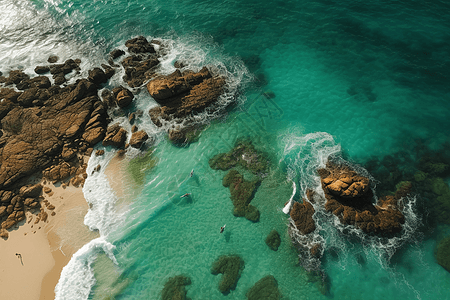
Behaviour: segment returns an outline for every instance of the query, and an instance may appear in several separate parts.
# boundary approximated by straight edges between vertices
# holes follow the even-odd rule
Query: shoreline
[[[2,268],[0,285],[4,298],[21,300],[30,299],[49,300],[55,298],[54,290],[63,268],[70,260],[73,254],[85,244],[98,236],[97,232],[90,231],[84,223],[84,218],[89,208],[83,194],[82,187],[64,186],[57,184],[45,183],[41,181],[42,185],[51,189],[50,193],[43,192],[44,200],[41,201],[41,206],[48,215],[47,220],[38,220],[37,212],[31,214],[29,210],[26,214],[26,219],[17,224],[10,229],[8,239],[0,239],[0,257],[2,257]],[[27,282],[27,288],[23,289],[23,282]],[[20,252],[22,260],[15,254]]]

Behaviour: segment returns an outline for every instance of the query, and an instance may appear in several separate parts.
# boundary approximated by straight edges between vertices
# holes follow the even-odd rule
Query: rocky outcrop
[[[15,181],[47,166],[52,162],[53,158],[61,155],[64,144],[72,145],[74,149],[83,146],[89,147],[98,141],[98,137],[89,138],[89,133],[95,131],[101,136],[106,126],[106,116],[102,104],[96,95],[96,89],[87,80],[80,80],[79,82],[62,89],[55,95],[45,101],[45,106],[25,108],[18,106],[12,109],[1,121],[6,140],[2,149],[2,164],[0,168],[0,188],[11,186]],[[79,139],[78,145],[73,145],[73,141]],[[88,140],[83,139],[83,134]]]
[[[315,223],[312,217],[315,212],[314,208],[310,202],[304,199],[302,203],[294,202],[293,206],[290,212],[290,216],[294,222],[296,227],[301,233],[305,235],[313,232],[316,228]]]
[[[271,250],[276,251],[277,251],[281,243],[281,239],[279,234],[275,229],[271,231],[267,237],[266,236],[265,242],[269,247]]]
[[[269,275],[264,277],[257,282],[255,284],[246,294],[247,300],[277,300],[281,299],[281,294],[278,289],[278,284],[276,279],[271,275]]]
[[[143,130],[139,131],[133,132],[129,143],[131,147],[138,148],[138,150],[147,139],[148,141],[148,134],[144,131]]]
[[[370,234],[379,234],[390,235],[400,232],[405,219],[398,207],[398,201],[401,197],[402,192],[395,196],[386,196],[379,199],[376,205],[372,203],[373,195],[369,185],[369,178],[360,175],[349,167],[345,165],[338,165],[328,162],[326,168],[317,170],[321,178],[322,186],[326,198],[325,209],[338,217],[342,224],[353,225]],[[407,188],[404,187],[403,194],[407,193]]]
[[[234,207],[233,211],[233,215],[237,217],[244,217],[253,222],[258,222],[259,220],[260,214],[257,208],[249,204],[253,198],[260,183],[260,180],[250,181],[246,181],[242,175],[238,171],[234,170],[230,170],[227,174],[223,179],[223,186],[229,188],[231,195],[231,199],[233,203]]]
[[[160,76],[150,81],[147,85],[148,93],[162,106],[158,109],[154,108],[149,112],[155,125],[160,126],[161,122],[159,119],[170,120],[174,118],[184,118],[188,116],[192,113],[200,112],[215,103],[223,92],[225,83],[225,79],[221,77],[213,77],[207,68],[205,67],[196,73],[189,71],[182,72],[178,70],[171,74],[166,76]]]
[[[134,99],[134,96],[131,91],[125,88],[120,86],[121,87],[115,88],[113,90],[113,94],[117,104],[120,108],[125,108],[131,104],[133,99]]]
[[[223,276],[219,284],[219,288],[220,292],[226,294],[235,289],[238,281],[241,275],[241,273],[244,268],[244,261],[238,256],[220,256],[213,264],[211,270],[212,275],[223,274]]]
[[[121,127],[117,124],[112,124],[114,125],[109,126],[107,130],[106,135],[102,142],[103,146],[113,146],[119,148],[124,148],[127,137],[127,131]]]
[[[27,176],[43,171],[43,176],[54,182],[60,181],[71,176],[78,177],[73,180],[82,186],[84,179],[82,172],[86,169],[77,159],[77,154],[89,154],[93,145],[102,140],[106,132],[107,116],[103,104],[97,96],[97,87],[86,79],[81,79],[74,83],[62,88],[56,85],[52,86],[49,79],[45,76],[39,76],[32,78],[20,71],[11,71],[9,75],[4,81],[8,84],[14,84],[18,91],[3,87],[0,91],[1,102],[0,109],[2,135],[0,139],[0,191],[2,201],[0,207],[2,227],[7,229],[23,219],[25,209],[39,208],[39,200],[37,195],[41,193],[42,186],[38,185],[31,186],[25,185]],[[75,60],[68,60],[63,64],[49,66],[49,71],[53,74],[66,74],[79,66]]]
[[[146,38],[142,36],[127,41],[125,44],[129,52],[133,54],[123,59],[121,63],[125,71],[124,79],[130,87],[139,87],[146,81],[155,76],[155,68],[159,63],[158,57],[152,43],[148,42]],[[113,56],[121,55],[121,52],[116,52]]]
[[[189,299],[186,296],[187,292],[185,286],[192,284],[190,278],[182,275],[179,275],[169,278],[165,284],[163,289],[161,293],[162,295],[162,300],[185,300]]]
[[[130,53],[156,53],[156,52],[152,44],[148,42],[148,41],[145,37],[141,36],[134,38],[127,41],[126,41],[125,45]]]

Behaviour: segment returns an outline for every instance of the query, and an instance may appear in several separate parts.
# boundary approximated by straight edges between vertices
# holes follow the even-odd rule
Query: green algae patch
[[[264,277],[257,282],[255,284],[246,294],[248,300],[278,300],[281,298],[281,294],[278,289],[278,284],[276,280],[273,275],[269,275]]]
[[[229,187],[231,197],[234,207],[233,211],[233,215],[237,217],[244,217],[253,222],[258,222],[259,220],[260,214],[258,209],[252,205],[249,204],[253,198],[256,191],[260,184],[260,180],[249,181],[245,180],[243,176],[238,171],[234,170],[230,170],[223,179],[222,183],[224,187]]]
[[[439,242],[436,249],[435,254],[437,261],[443,268],[450,272],[450,237],[447,237]]]
[[[267,157],[267,155],[260,151],[256,150],[251,141],[245,140],[241,140],[236,142],[235,147],[230,151],[226,153],[222,153],[218,154],[209,160],[209,164],[212,169],[225,171],[239,165],[256,175],[263,177],[265,177],[268,172],[269,168],[269,160]]]
[[[236,255],[230,256],[220,256],[217,260],[212,263],[211,273],[214,275],[223,274],[222,278],[219,284],[219,288],[220,292],[226,294],[235,289],[238,281],[244,268],[244,261],[240,257]]]
[[[127,169],[136,184],[143,185],[144,183],[146,174],[150,171],[155,167],[157,163],[157,159],[154,154],[154,150],[149,150],[149,151],[130,160],[128,164]]]
[[[188,300],[190,299],[186,297],[186,290],[185,286],[191,284],[191,282],[190,278],[182,275],[180,275],[169,278],[165,284],[161,293],[162,295],[162,300]]]
[[[277,251],[281,243],[281,239],[279,234],[275,229],[271,231],[265,240],[265,242],[269,247],[271,250],[276,251]]]

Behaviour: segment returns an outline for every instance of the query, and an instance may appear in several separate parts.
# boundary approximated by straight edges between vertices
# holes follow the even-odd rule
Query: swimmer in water
[[[179,198],[182,198],[187,197],[191,195],[191,193],[187,193],[183,195]]]
[[[224,233],[223,232],[225,228],[226,224],[220,228],[220,233]]]

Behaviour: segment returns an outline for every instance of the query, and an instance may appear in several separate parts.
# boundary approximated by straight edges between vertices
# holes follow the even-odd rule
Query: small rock
[[[114,49],[114,50],[110,52],[110,55],[112,59],[115,59],[125,54],[126,53],[122,50],[118,49]]]
[[[53,55],[51,55],[50,57],[49,55],[48,62],[51,63],[55,63],[57,62],[59,58],[57,56]]]
[[[119,107],[123,108],[127,107],[131,103],[134,98],[134,96],[130,90],[123,88],[117,95],[116,100]]]
[[[101,69],[97,67],[89,71],[89,73],[88,80],[94,83],[94,84],[98,84],[105,83],[108,79],[104,71]]]
[[[36,66],[35,70],[34,68],[35,73],[39,74],[43,74],[48,72],[50,71],[50,67],[46,66]]]
[[[141,130],[142,131],[133,132],[133,133],[130,140],[130,146],[134,148],[138,148],[139,149],[142,145],[148,138],[148,134],[145,131]]]

